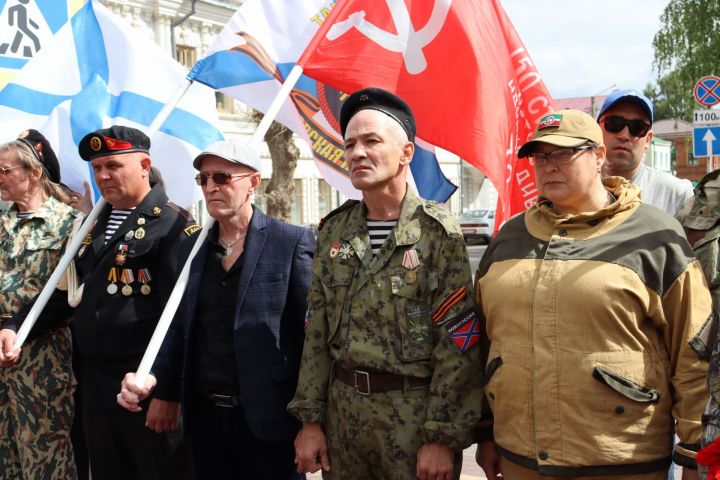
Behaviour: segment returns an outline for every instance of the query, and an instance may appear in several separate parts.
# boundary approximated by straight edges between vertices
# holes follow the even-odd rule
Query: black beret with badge
[[[350,95],[342,104],[340,115],[340,124],[342,136],[344,137],[348,123],[353,116],[361,110],[370,109],[376,110],[384,113],[392,118],[400,124],[405,131],[410,141],[414,142],[416,131],[416,125],[414,116],[411,108],[405,101],[396,95],[386,90],[373,87],[359,90]]]
[[[149,153],[151,143],[149,137],[139,130],[134,128],[116,125],[106,129],[101,129],[86,135],[80,142],[79,147],[79,154],[83,160],[89,161],[95,158],[112,155],[116,155],[135,152]]]
[[[43,167],[51,181],[55,183],[60,183],[61,176],[59,163],[55,153],[50,144],[43,134],[36,130],[30,129],[20,133],[17,140],[23,143],[29,147],[35,157]]]

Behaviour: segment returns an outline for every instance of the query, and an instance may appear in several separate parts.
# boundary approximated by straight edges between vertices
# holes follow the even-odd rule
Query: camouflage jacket
[[[24,305],[29,303],[42,289],[54,270],[66,246],[69,234],[75,221],[80,221],[81,215],[78,211],[50,196],[39,210],[26,219],[17,218],[17,208],[13,204],[1,217],[2,225],[0,229],[0,289],[0,314],[10,315],[15,313]]]
[[[716,315],[714,324],[707,333],[709,337],[707,343],[712,350],[710,354],[707,384],[710,394],[710,398],[703,415],[703,422],[704,428],[702,442],[703,446],[710,444],[720,436],[720,343],[718,339],[718,315],[720,315],[720,226],[716,226],[706,232],[703,238],[697,241],[693,246],[696,255],[702,266],[711,293],[714,311]]]
[[[459,447],[470,442],[472,430],[479,418],[481,397],[479,348],[475,348],[479,330],[473,308],[472,286],[468,254],[456,219],[441,205],[420,199],[408,188],[398,222],[377,254],[372,253],[366,220],[366,206],[360,202],[350,202],[331,214],[318,235],[308,302],[309,306],[302,363],[297,391],[288,408],[300,421],[325,423],[332,362],[347,369],[367,370],[430,379],[428,405],[423,429],[424,441]]]

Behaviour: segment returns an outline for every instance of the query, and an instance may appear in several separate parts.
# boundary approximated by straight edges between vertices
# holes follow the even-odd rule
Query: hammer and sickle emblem
[[[350,29],[354,28],[378,45],[389,51],[402,53],[406,69],[411,74],[419,74],[427,68],[427,62],[423,53],[423,48],[434,40],[443,26],[451,5],[452,0],[435,0],[431,15],[425,26],[416,31],[412,23],[409,12],[403,0],[386,0],[391,16],[396,28],[397,34],[390,33],[365,20],[366,12],[362,10],[352,13],[345,19],[334,24],[328,31],[326,38],[332,41],[347,33]]]

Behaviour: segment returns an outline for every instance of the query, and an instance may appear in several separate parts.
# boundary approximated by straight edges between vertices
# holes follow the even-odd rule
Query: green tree
[[[655,103],[655,115],[657,119],[672,117],[692,121],[692,111],[698,107],[693,98],[693,88],[698,79],[705,75],[720,74],[720,0],[670,0],[660,17],[661,25],[653,40],[654,54],[654,67],[658,74],[657,84],[648,86],[645,91]]]

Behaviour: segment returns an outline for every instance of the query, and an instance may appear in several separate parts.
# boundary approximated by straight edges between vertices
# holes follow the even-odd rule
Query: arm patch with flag
[[[470,309],[449,320],[444,326],[451,340],[453,341],[460,351],[464,353],[477,344],[480,339],[481,331],[481,324],[478,316],[474,309]]]

